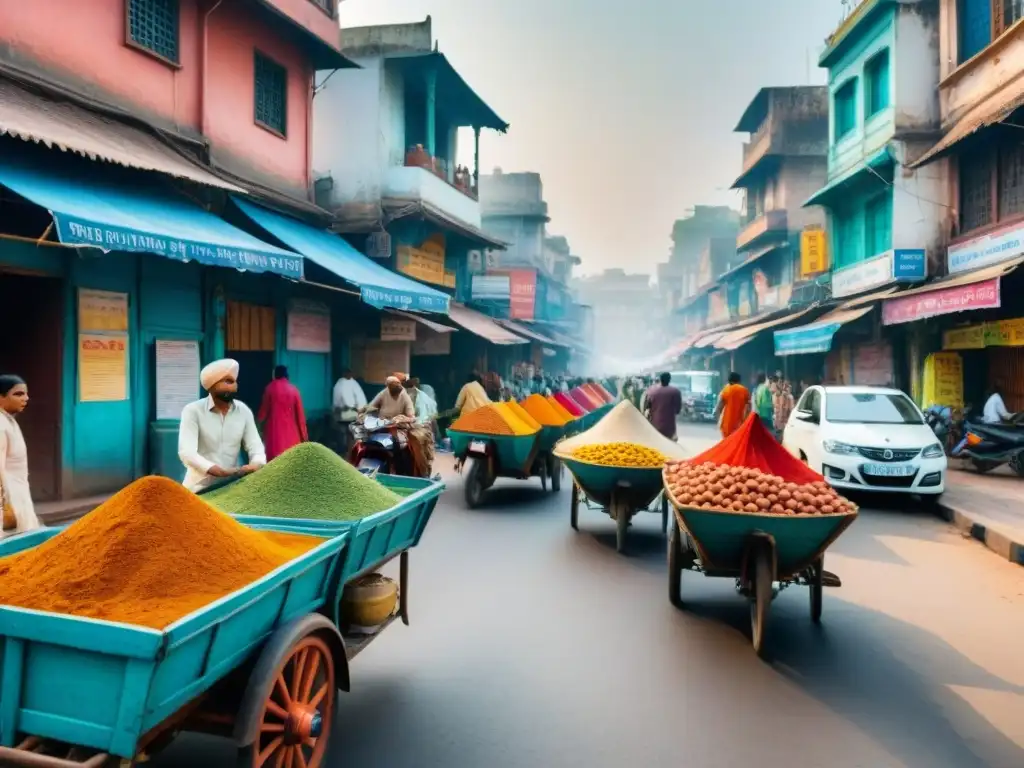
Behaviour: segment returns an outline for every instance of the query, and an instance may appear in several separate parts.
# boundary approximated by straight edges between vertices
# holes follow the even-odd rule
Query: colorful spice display
[[[611,403],[615,402],[616,398],[610,391],[599,382],[595,382],[593,385],[598,392],[601,393],[607,403]]]
[[[266,467],[231,484],[204,494],[202,498],[225,512],[269,517],[348,521],[357,520],[396,506],[402,498],[375,480],[368,478],[330,449],[318,443],[308,442],[297,445],[270,462]]]
[[[33,548],[0,560],[0,604],[162,629],[189,614],[257,580],[322,543],[320,538],[285,534],[268,535],[243,526],[168,478],[147,476],[131,484],[64,531]]]
[[[516,434],[495,407],[493,403],[479,408],[468,413],[463,414],[451,424],[450,430],[461,432],[502,436],[510,436]]]
[[[521,406],[532,417],[543,426],[556,427],[563,427],[572,417],[567,414],[563,415],[543,395],[533,394],[522,401]]]
[[[494,407],[512,430],[515,435],[519,436],[535,434],[540,430],[539,424],[535,427],[523,420],[517,411],[518,404],[506,402],[494,404]]]
[[[582,388],[592,400],[600,404],[607,404],[613,401],[611,397],[599,387],[595,384],[589,383],[582,385]]]
[[[532,416],[519,402],[512,401],[505,403],[511,411],[522,421],[529,426],[539,431],[543,425],[539,420]]]
[[[630,401],[622,401],[613,407],[592,427],[572,437],[565,438],[556,444],[554,453],[561,458],[570,459],[577,458],[575,452],[582,448],[597,447],[620,443],[640,446],[660,454],[663,458],[676,459],[686,458],[688,453],[684,447],[660,434]]]
[[[688,461],[680,461],[667,464],[664,473],[665,484],[674,503],[681,507],[694,507],[730,512],[740,512],[776,515],[818,515],[849,514],[856,511],[856,506],[842,497],[823,480],[809,483],[788,482],[779,476],[766,473],[750,467],[730,466],[708,462],[694,464]]]
[[[553,398],[568,412],[576,419],[588,412],[578,404],[568,393],[558,392],[553,395]]]
[[[566,424],[576,419],[576,416],[571,412],[558,400],[556,396],[547,396],[546,401],[563,419]]]
[[[594,400],[595,399],[579,386],[570,390],[570,396],[582,407],[589,412],[594,410],[603,404]]]
[[[589,463],[605,466],[629,468],[659,468],[663,466],[667,459],[661,452],[645,446],[629,442],[608,443],[587,445],[576,449],[572,452],[572,457]]]

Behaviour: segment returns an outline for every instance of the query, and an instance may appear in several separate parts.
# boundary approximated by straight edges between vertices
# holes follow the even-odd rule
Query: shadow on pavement
[[[1002,733],[950,688],[954,685],[1024,695],[1024,688],[989,673],[934,635],[908,623],[844,601],[826,591],[822,625],[810,622],[806,589],[794,587],[773,604],[769,620],[765,659],[776,671],[835,712],[851,721],[909,766],[962,768],[1024,765],[1024,750]],[[694,597],[696,574],[684,574],[683,594],[686,614],[724,624],[749,637],[749,609],[746,600]],[[801,599],[789,599],[793,592]]]

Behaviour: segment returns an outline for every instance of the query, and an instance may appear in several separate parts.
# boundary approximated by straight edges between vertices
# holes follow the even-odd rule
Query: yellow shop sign
[[[943,335],[943,350],[979,349],[986,347],[986,329],[985,324],[947,330]]]
[[[439,253],[435,250],[399,245],[397,249],[397,267],[398,271],[408,276],[421,281],[438,285],[445,285],[445,259],[443,250]]]
[[[996,346],[1024,346],[1024,317],[1006,320],[996,321],[945,331],[943,335],[943,349],[948,350],[956,350],[979,349]]]
[[[823,273],[829,270],[829,259],[827,235],[823,229],[818,227],[807,227],[801,234],[800,242],[801,266],[801,277],[805,278]]]

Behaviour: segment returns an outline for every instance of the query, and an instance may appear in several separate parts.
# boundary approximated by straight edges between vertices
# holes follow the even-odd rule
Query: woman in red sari
[[[286,366],[280,365],[275,368],[274,379],[265,390],[258,416],[258,421],[264,425],[264,440],[268,462],[299,443],[308,441],[307,426],[300,394],[297,388],[290,383]]]

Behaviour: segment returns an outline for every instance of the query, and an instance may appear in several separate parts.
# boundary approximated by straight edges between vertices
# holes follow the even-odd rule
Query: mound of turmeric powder
[[[152,476],[135,481],[73,525],[34,548],[0,559],[0,604],[162,629],[179,619],[255,581],[319,545],[322,538],[285,534],[265,534],[240,524],[170,479]]]

